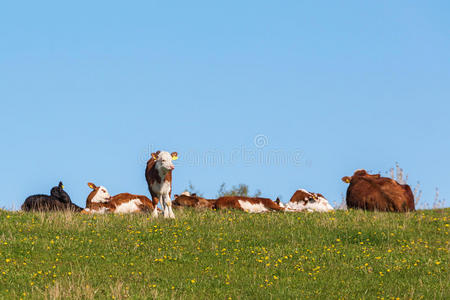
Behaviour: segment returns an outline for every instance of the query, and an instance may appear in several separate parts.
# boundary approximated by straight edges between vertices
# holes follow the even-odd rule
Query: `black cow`
[[[63,182],[59,182],[59,185],[52,188],[50,194],[51,195],[33,195],[28,197],[20,208],[24,211],[59,211],[68,210],[77,212],[82,211],[82,208],[72,203],[70,198],[68,194],[64,190]]]

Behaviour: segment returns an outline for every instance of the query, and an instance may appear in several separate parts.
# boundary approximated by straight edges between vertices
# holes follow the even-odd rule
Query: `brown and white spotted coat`
[[[332,206],[330,205],[328,201],[322,194],[309,192],[303,189],[301,189],[296,191],[289,201],[285,206],[286,211],[310,211],[325,212],[334,210]]]
[[[237,209],[245,211],[251,213],[259,213],[273,211],[281,211],[285,210],[275,202],[270,199],[266,198],[253,197],[231,196],[225,196],[217,199],[215,203],[215,209]]]
[[[92,183],[88,183],[88,185],[93,191],[88,196],[86,202],[86,207],[83,211],[83,213],[125,213],[148,212],[153,212],[153,204],[148,197],[141,195],[135,195],[127,193],[122,193],[111,197],[106,188],[102,186],[97,186]]]
[[[215,205],[216,200],[205,199],[205,198],[197,196],[196,194],[189,195],[189,194],[182,193],[181,195],[174,195],[174,198],[173,205],[179,207],[191,207],[201,209],[213,209]]]
[[[172,208],[171,196],[172,182],[172,170],[175,168],[172,160],[176,160],[178,156],[176,152],[170,154],[165,151],[159,151],[152,154],[151,158],[147,163],[145,175],[148,186],[148,188],[152,198],[153,208],[153,216],[157,218],[157,206],[160,200],[163,208],[163,214],[165,218],[175,218]]]

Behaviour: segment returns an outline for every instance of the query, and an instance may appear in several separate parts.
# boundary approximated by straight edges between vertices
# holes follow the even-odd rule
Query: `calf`
[[[347,176],[342,178],[342,181],[350,184],[347,190],[346,198],[347,208],[355,208],[373,211],[376,210],[381,211],[400,212],[415,211],[414,197],[409,185],[401,184],[390,178],[382,177],[378,174],[372,175],[368,174],[365,170],[356,170],[352,177]]]
[[[266,198],[253,197],[231,196],[226,196],[218,198],[215,202],[214,208],[219,209],[237,209],[252,213],[259,213],[271,211],[281,211],[285,210],[276,203],[270,199]]]
[[[67,210],[79,212],[82,208],[72,203],[70,198],[68,194],[64,190],[64,186],[62,182],[59,182],[59,185],[52,188],[50,194],[51,195],[37,195],[29,196],[25,201],[21,207],[22,211],[58,211]]]
[[[172,182],[172,171],[174,168],[173,160],[178,159],[177,152],[170,153],[163,151],[159,151],[152,154],[150,159],[147,164],[145,175],[148,186],[148,188],[152,198],[153,208],[154,209],[152,215],[156,218],[158,214],[157,207],[159,200],[161,200],[164,218],[175,218],[172,208],[171,196]]]
[[[178,195],[174,195],[174,197],[173,206],[184,207],[205,208],[209,209],[213,209],[215,204],[216,200],[211,200],[200,197],[195,194],[189,195],[184,193],[179,196]]]
[[[289,201],[285,206],[286,211],[308,211],[313,212],[311,211],[325,212],[334,210],[327,200],[323,195],[316,193],[312,193],[302,189],[296,191]]]
[[[130,193],[122,193],[111,197],[106,188],[102,186],[97,186],[92,183],[88,183],[88,185],[93,191],[88,196],[86,202],[86,207],[83,213],[98,213],[102,214],[107,212],[116,213],[124,213],[147,212],[153,211],[153,206],[151,200],[145,196],[129,194]]]

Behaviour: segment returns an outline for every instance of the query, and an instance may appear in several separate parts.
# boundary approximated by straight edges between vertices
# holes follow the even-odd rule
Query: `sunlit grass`
[[[275,299],[298,298],[350,299],[365,298],[399,298],[450,299],[449,284],[449,209],[402,214],[374,213],[358,211],[340,211],[326,214],[310,213],[276,213],[253,215],[240,212],[197,212],[188,209],[176,212],[177,220],[152,219],[146,215],[123,215],[87,216],[68,213],[42,213],[30,214],[0,211],[0,298],[96,298],[100,299],[141,298],[225,299],[232,298]]]

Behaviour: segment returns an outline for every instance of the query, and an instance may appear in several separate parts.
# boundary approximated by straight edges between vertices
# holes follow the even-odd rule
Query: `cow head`
[[[69,196],[64,190],[64,186],[62,182],[59,182],[59,185],[55,187],[52,188],[50,194],[54,197],[61,201],[63,203],[71,203],[71,200]]]
[[[277,197],[275,201],[275,203],[277,203],[280,207],[281,201],[279,197]]]
[[[352,178],[353,177],[347,176],[344,177],[343,176],[341,180],[346,183],[350,183]]]
[[[177,152],[172,152],[170,155],[168,152],[164,151],[160,152],[159,151],[155,153],[152,153],[152,157],[155,162],[155,168],[162,171],[166,172],[171,171],[175,168],[173,162],[174,160],[178,159],[178,155]]]
[[[342,178],[342,181],[346,183],[349,183],[353,180],[351,179],[362,177],[369,176],[366,170],[362,169],[358,170],[356,170],[353,175],[354,176],[346,176]],[[379,175],[369,175],[372,176],[374,176],[379,178]]]
[[[96,203],[105,203],[109,202],[111,197],[107,189],[103,186],[98,186],[98,187],[94,184],[90,182],[89,181],[88,185],[93,191],[88,195],[87,202]]]

